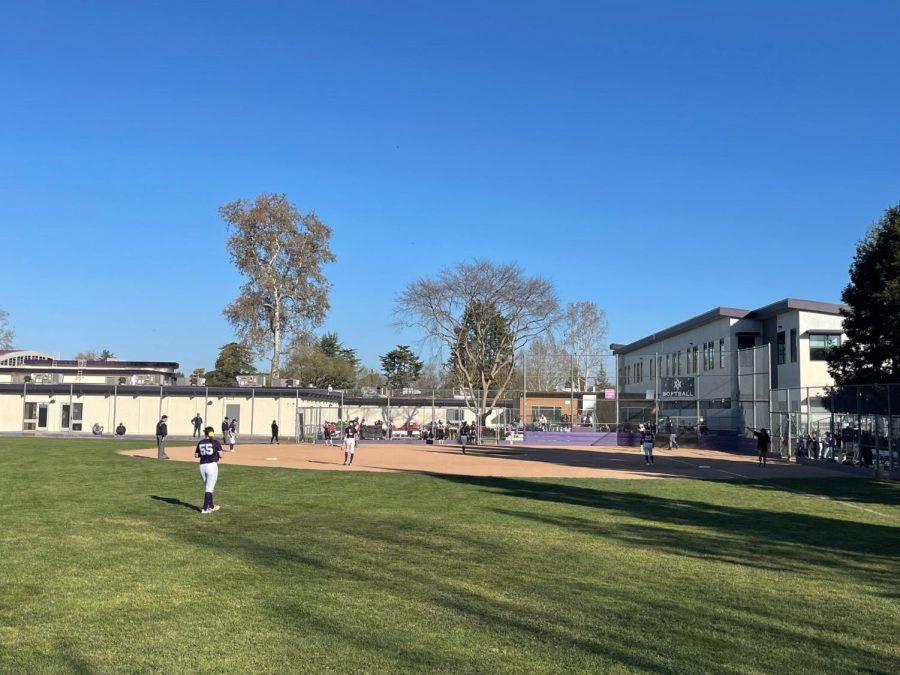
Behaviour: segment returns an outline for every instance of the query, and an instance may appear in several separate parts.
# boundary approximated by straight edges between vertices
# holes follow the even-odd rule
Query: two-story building
[[[611,344],[617,360],[621,421],[673,418],[713,429],[738,430],[747,425],[769,425],[768,406],[772,390],[823,387],[833,384],[827,370],[827,352],[844,339],[842,305],[795,299],[786,299],[755,310],[719,307],[628,344]]]

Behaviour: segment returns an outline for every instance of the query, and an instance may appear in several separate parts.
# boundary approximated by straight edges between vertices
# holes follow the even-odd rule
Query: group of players
[[[205,437],[198,442],[194,455],[200,460],[200,474],[204,484],[204,502],[201,514],[207,514],[219,510],[219,506],[214,504],[213,491],[218,478],[218,464],[224,451],[221,443],[214,437],[215,431],[213,427],[207,427],[204,431]],[[360,436],[361,425],[358,418],[350,422],[344,430],[342,447],[344,452],[344,466],[352,465],[355,455],[357,442]],[[653,452],[655,440],[655,434],[649,425],[644,425],[640,431],[640,441],[646,465],[651,465],[655,463]],[[771,441],[766,429],[757,430],[749,429],[758,440],[759,466],[766,466],[768,448]],[[474,428],[465,423],[460,432],[460,443],[462,454],[466,454],[466,448],[470,439],[474,438]],[[332,445],[331,434],[326,434],[326,444]],[[229,441],[229,436],[225,434],[225,427],[223,423],[223,437]]]

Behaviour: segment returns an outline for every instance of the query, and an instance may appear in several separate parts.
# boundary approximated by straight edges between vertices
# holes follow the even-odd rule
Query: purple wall
[[[578,445],[597,446],[614,446],[619,445],[616,432],[575,431],[569,432],[554,432],[526,431],[524,435],[524,442],[538,444]]]

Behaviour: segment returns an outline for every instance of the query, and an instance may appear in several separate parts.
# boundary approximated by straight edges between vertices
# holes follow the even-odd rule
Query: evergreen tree
[[[859,242],[850,271],[850,280],[841,297],[846,305],[844,327],[846,339],[841,345],[832,349],[828,355],[829,370],[838,384],[856,384],[900,382],[900,205],[887,209],[883,217],[869,229],[864,239]]]
[[[233,386],[237,384],[237,375],[255,373],[252,350],[249,346],[236,342],[231,342],[223,346],[215,363],[215,370],[206,373],[206,385],[211,386]]]
[[[411,386],[419,377],[424,366],[423,362],[414,354],[408,346],[399,345],[395,349],[381,357],[382,367],[389,387],[400,390]]]

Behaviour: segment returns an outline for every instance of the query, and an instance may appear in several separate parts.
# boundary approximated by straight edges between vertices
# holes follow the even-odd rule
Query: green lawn
[[[843,479],[758,482],[535,480],[287,470],[223,465],[216,494],[221,512],[199,515],[203,489],[195,465],[118,456],[115,441],[0,438],[0,672],[282,673],[287,672],[605,672],[900,673],[900,484]]]

